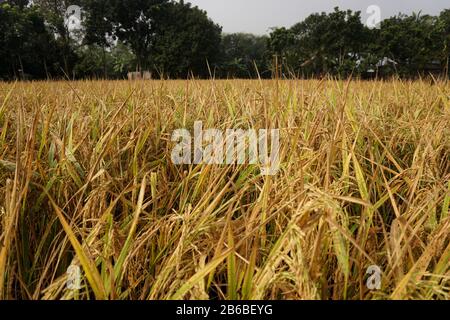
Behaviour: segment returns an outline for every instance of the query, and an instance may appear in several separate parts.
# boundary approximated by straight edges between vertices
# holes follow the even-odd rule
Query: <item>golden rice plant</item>
[[[0,299],[446,299],[450,298],[450,85],[440,81],[342,81],[327,80],[239,80],[27,82],[0,83]],[[205,127],[225,130],[229,128],[280,129],[281,165],[277,176],[262,176],[260,165],[176,165],[171,162],[172,132],[180,128],[192,129],[195,121],[203,121]],[[382,271],[380,290],[370,290],[366,284],[368,266],[378,265]],[[67,286],[69,266],[81,268],[81,286],[74,289]]]

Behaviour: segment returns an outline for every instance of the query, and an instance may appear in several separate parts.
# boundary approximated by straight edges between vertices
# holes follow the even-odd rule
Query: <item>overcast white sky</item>
[[[189,2],[208,12],[209,17],[222,26],[224,32],[228,33],[237,32],[248,32],[258,34],[268,34],[270,27],[281,26],[289,27],[302,20],[310,14],[315,12],[332,11],[335,6],[345,9],[360,10],[364,15],[369,5],[377,5],[380,7],[383,19],[394,15],[400,12],[405,13],[417,12],[421,11],[429,14],[437,14],[443,9],[450,9],[450,0],[310,0],[306,1],[298,0],[185,0],[185,2]]]

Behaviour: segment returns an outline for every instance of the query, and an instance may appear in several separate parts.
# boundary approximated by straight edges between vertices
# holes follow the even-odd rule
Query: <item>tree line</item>
[[[450,51],[450,10],[444,10],[437,17],[415,13],[411,15],[400,14],[382,21],[379,28],[369,29],[361,22],[361,12],[335,8],[333,12],[313,14],[290,28],[273,28],[267,37],[241,33],[224,34],[221,27],[209,18],[206,12],[183,1],[159,0],[8,0],[0,3],[0,79],[6,80],[17,79],[100,78],[123,78],[131,71],[149,70],[155,78],[185,78],[191,76],[204,78],[212,76],[222,78],[318,77],[328,75],[344,78],[351,76],[365,78],[398,76],[412,78],[432,74],[448,76]],[[71,4],[82,8],[78,27],[74,28],[71,24],[76,22],[72,13],[67,11]]]

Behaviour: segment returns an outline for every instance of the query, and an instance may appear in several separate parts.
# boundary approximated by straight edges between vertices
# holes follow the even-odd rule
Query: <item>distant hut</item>
[[[399,63],[387,57],[383,57],[385,58],[379,60],[375,65],[374,68],[369,68],[369,69],[365,71],[364,76],[365,78],[370,79],[374,79],[378,77],[382,77],[389,73],[389,70],[396,70],[398,64]],[[361,61],[363,60],[365,59],[361,59]]]
[[[139,72],[139,71],[137,72],[128,72],[127,77],[128,75],[128,80],[132,81],[133,80],[151,80],[151,72],[149,71]]]

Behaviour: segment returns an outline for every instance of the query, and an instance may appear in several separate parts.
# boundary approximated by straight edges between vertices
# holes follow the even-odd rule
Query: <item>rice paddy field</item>
[[[341,81],[328,80],[242,80],[26,82],[0,83],[0,299],[317,299],[322,300],[335,299],[450,299],[450,84],[438,81]],[[204,128],[280,129],[280,169],[276,175],[264,177],[258,164],[228,165],[174,165],[171,160],[173,130],[184,128],[193,131],[194,121],[203,121]],[[375,265],[381,270],[379,287],[371,291],[368,269]],[[81,270],[80,286],[74,289],[67,286],[70,267]]]

